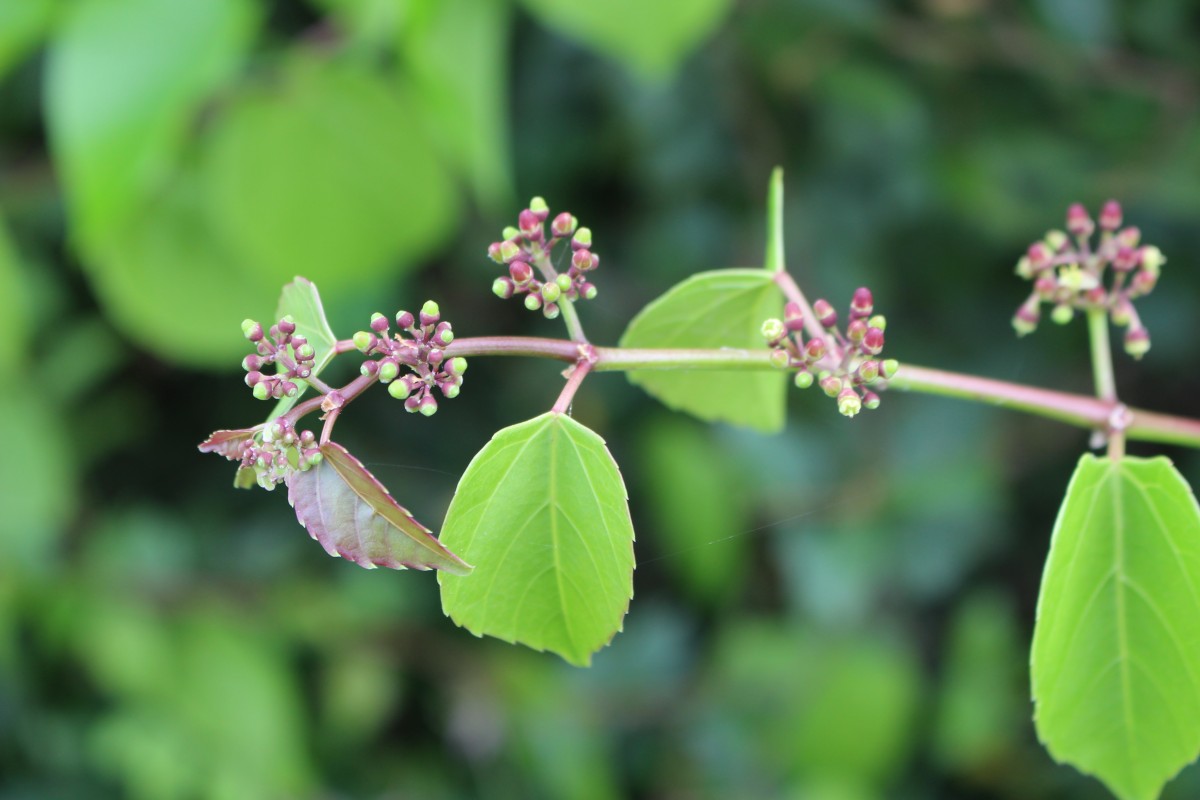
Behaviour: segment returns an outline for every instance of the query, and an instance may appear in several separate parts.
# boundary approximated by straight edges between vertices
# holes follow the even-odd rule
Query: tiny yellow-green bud
[[[773,366],[779,369],[787,369],[790,365],[791,357],[785,350],[779,349],[771,350],[770,361]]]
[[[1050,315],[1053,322],[1060,325],[1068,324],[1074,318],[1074,309],[1070,306],[1066,304],[1060,304],[1055,306]]]
[[[540,294],[531,293],[525,296],[524,303],[525,307],[529,310],[532,311],[540,309],[542,305],[542,298]]]
[[[502,238],[505,240],[512,240],[521,235],[521,231],[517,228],[513,226],[506,226],[502,231]]]
[[[390,383],[398,377],[399,373],[399,366],[397,362],[389,358],[381,363],[379,367],[378,374],[379,380],[385,384]]]
[[[782,320],[772,318],[764,321],[761,326],[760,330],[761,334],[766,341],[773,344],[783,338],[786,334],[786,328]]]
[[[358,331],[353,335],[352,340],[355,347],[361,352],[366,353],[370,348],[375,337],[370,331]]]
[[[266,400],[272,395],[265,381],[255,384],[252,391],[255,398],[261,400]]]
[[[1044,241],[1047,246],[1053,252],[1059,251],[1068,241],[1068,237],[1066,233],[1060,230],[1050,230],[1045,234]]]
[[[535,196],[529,203],[529,209],[535,213],[548,212],[549,208],[543,197]]]
[[[547,282],[541,288],[541,292],[544,302],[549,303],[554,303],[560,298],[562,291],[556,282]]]
[[[394,398],[400,400],[406,399],[409,395],[410,391],[407,385],[404,381],[394,380],[388,384],[388,393]]]
[[[443,396],[449,399],[454,399],[460,394],[461,388],[456,384],[448,384],[442,390]]]
[[[1030,260],[1027,256],[1022,256],[1017,263],[1015,270],[1016,275],[1027,280],[1033,278],[1033,272]]]
[[[797,372],[794,378],[794,382],[795,386],[801,389],[806,389],[811,387],[814,381],[812,373],[806,370],[802,370]]]
[[[565,292],[569,290],[573,282],[571,276],[564,273],[558,275],[555,281],[561,291]]]
[[[422,314],[432,317],[440,317],[440,309],[438,304],[432,300],[428,300],[423,304],[421,311]]]
[[[1157,278],[1160,273],[1161,265],[1167,261],[1158,247],[1151,245],[1141,248],[1141,267]]]
[[[455,375],[459,375],[464,374],[468,366],[467,358],[461,357],[455,357],[450,360],[447,365],[447,371]]]
[[[887,321],[884,315],[877,314],[871,317],[868,321],[868,327],[872,327],[877,328],[882,331],[886,330]]]
[[[900,366],[898,360],[894,359],[886,359],[881,362],[881,368],[880,373],[883,378],[889,379],[895,376]]]

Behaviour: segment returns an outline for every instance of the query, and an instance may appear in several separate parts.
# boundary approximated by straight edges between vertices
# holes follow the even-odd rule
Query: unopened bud
[[[561,291],[566,292],[572,288],[573,282],[571,276],[564,274],[560,274],[556,277],[555,282]]]
[[[540,220],[535,212],[529,209],[526,209],[521,211],[518,217],[518,226],[521,232],[533,239],[540,239],[544,234]]]
[[[248,372],[253,372],[258,370],[263,364],[263,358],[254,354],[250,354],[243,359],[242,368]]]
[[[1060,230],[1049,230],[1046,234],[1043,240],[1052,253],[1056,253],[1060,251],[1069,244],[1069,240],[1067,234]]]
[[[878,355],[882,350],[885,342],[884,331],[876,327],[869,327],[864,335],[862,343],[862,349],[867,353],[873,355]]]
[[[862,401],[858,394],[851,387],[847,387],[837,394],[837,402],[839,413],[847,417],[851,418],[858,414],[862,409]]]
[[[468,363],[465,357],[456,357],[447,362],[446,371],[453,375],[461,375],[467,370]]]
[[[768,344],[774,345],[780,341],[786,336],[787,330],[782,320],[772,318],[763,322],[761,326],[761,334]]]
[[[248,387],[253,387],[261,381],[262,381],[264,377],[262,373],[254,370],[252,370],[245,376],[244,381]]]
[[[525,306],[528,310],[533,311],[540,309],[542,306],[542,298],[540,293],[531,293],[525,296],[524,303]]]
[[[823,299],[817,299],[813,305],[813,311],[819,322],[824,328],[832,328],[837,322],[837,313],[829,303]]]
[[[295,348],[294,352],[297,359],[301,361],[307,361],[312,360],[315,356],[315,350],[310,344],[305,344]]]
[[[1116,239],[1120,244],[1131,247],[1137,247],[1140,242],[1141,233],[1139,228],[1135,226],[1128,226],[1117,232]]]
[[[560,298],[562,291],[556,282],[547,282],[541,286],[541,295],[545,303],[554,303]]]
[[[1099,216],[1099,225],[1102,230],[1109,231],[1115,231],[1120,227],[1122,220],[1122,210],[1120,204],[1115,200],[1109,200],[1103,206]]]
[[[461,390],[460,386],[452,382],[444,382],[437,385],[446,399],[453,399],[459,395]]]
[[[552,235],[559,238],[563,238],[574,234],[578,224],[577,219],[568,212],[564,212],[557,215],[551,223],[551,229]]]
[[[1064,325],[1069,323],[1074,317],[1074,310],[1070,305],[1064,304],[1058,304],[1053,309],[1050,316],[1053,322],[1059,325]]]
[[[1113,268],[1118,271],[1123,272],[1128,272],[1135,268],[1138,264],[1139,258],[1141,254],[1139,250],[1121,244],[1118,248],[1113,260]]]
[[[1073,235],[1079,238],[1086,238],[1090,236],[1094,230],[1094,223],[1083,206],[1079,203],[1075,203],[1070,206],[1067,213],[1066,224],[1068,231]]]
[[[502,299],[507,299],[511,298],[515,290],[514,284],[511,279],[502,277],[495,280],[492,286],[492,293]]]
[[[360,374],[367,377],[377,375],[379,371],[379,363],[375,360],[370,360],[364,361],[360,367]]]
[[[498,250],[502,263],[510,263],[515,260],[521,255],[522,251],[521,247],[514,241],[510,238],[500,243]]]
[[[880,374],[885,379],[890,379],[895,376],[899,368],[899,362],[895,359],[884,359],[880,365]]]
[[[593,242],[592,237],[592,233],[590,229],[586,227],[582,227],[577,229],[573,236],[571,245],[573,250],[584,249],[590,249]]]
[[[516,241],[521,235],[519,229],[513,226],[507,226],[502,229],[502,235],[503,239]]]
[[[789,367],[791,363],[791,357],[784,349],[776,349],[771,351],[770,356],[770,361],[773,366],[779,369],[785,369]]]
[[[598,290],[596,286],[588,282],[585,282],[580,285],[579,291],[582,297],[587,300],[592,300],[597,296]]]
[[[435,301],[429,300],[424,303],[421,310],[419,318],[422,327],[436,324],[440,319],[440,309],[438,305]]]
[[[246,339],[252,342],[258,342],[262,340],[264,336],[264,332],[260,323],[250,319],[245,319],[242,324],[242,330]]]
[[[1035,331],[1040,318],[1040,314],[1036,298],[1031,301],[1028,301],[1019,307],[1012,320],[1012,324],[1018,336],[1024,336]]]
[[[1112,323],[1117,326],[1122,327],[1129,325],[1133,318],[1133,308],[1131,303],[1127,300],[1123,298],[1116,303],[1111,311],[1110,316]]]
[[[427,393],[420,401],[418,409],[423,416],[429,417],[436,413],[438,406],[437,402],[433,395]]]
[[[411,413],[416,413],[420,404],[421,396],[416,394],[412,394],[404,399],[404,404],[405,410]],[[391,386],[397,385],[394,382]]]
[[[367,353],[377,341],[376,337],[370,331],[358,331],[353,335],[352,340],[353,344],[360,352]]]
[[[289,381],[283,381],[281,385],[282,394],[289,398],[294,397],[298,394],[299,388],[296,383]]]
[[[593,268],[594,262],[593,254],[587,248],[581,248],[574,251],[572,258],[572,266],[581,271],[586,271]]]
[[[518,285],[522,285],[530,281],[533,276],[533,269],[527,262],[520,260],[512,262],[509,266],[509,273],[513,281]]]
[[[286,336],[289,336],[295,332],[296,326],[294,319],[291,315],[286,315],[279,321],[278,326],[279,331]]]
[[[402,310],[397,313],[395,320],[398,326],[403,330],[407,330],[413,327],[415,323],[414,315],[410,312]]]
[[[877,409],[880,404],[880,399],[878,394],[867,390],[863,395],[862,402],[864,408],[871,410]]]
[[[1031,269],[1036,272],[1050,266],[1053,256],[1053,251],[1043,242],[1035,242],[1027,249],[1027,256]]]
[[[801,389],[806,389],[811,387],[814,381],[812,373],[804,369],[802,369],[796,373],[793,381],[795,386]]]
[[[854,291],[851,303],[851,309],[853,313],[863,317],[869,317],[873,309],[873,296],[869,289],[865,287],[860,287]]]
[[[835,397],[843,390],[843,382],[839,377],[832,375],[828,375],[820,379],[820,387],[828,397]]]
[[[1159,248],[1153,245],[1150,245],[1140,248],[1141,262],[1142,268],[1156,277],[1159,275],[1162,265],[1166,260]]]
[[[388,393],[394,398],[400,400],[405,400],[411,395],[411,390],[405,381],[396,380],[388,384]]]
[[[1127,330],[1124,340],[1124,348],[1127,354],[1138,360],[1147,353],[1150,348],[1150,338],[1147,329],[1143,327],[1132,327]]]
[[[544,221],[548,216],[549,208],[543,197],[536,196],[530,200],[529,210],[539,218],[539,221]]]
[[[826,350],[825,341],[821,338],[817,337],[809,340],[805,347],[805,357],[810,363],[818,361],[825,356]]]
[[[504,263],[504,258],[501,251],[502,242],[494,242],[489,245],[487,252],[489,258],[496,263]]]
[[[272,396],[271,388],[266,381],[259,381],[254,384],[253,389],[253,395],[256,399],[265,400]]]
[[[867,331],[868,327],[865,321],[861,319],[854,319],[848,325],[846,331],[846,335],[849,340],[856,343],[862,342]]]
[[[880,366],[878,361],[872,360],[866,360],[859,365],[857,369],[857,373],[860,379],[865,383],[869,384],[875,382],[878,378],[880,374]]]
[[[558,304],[554,303],[547,303],[543,308],[543,313],[546,319],[556,319],[560,314],[560,308]]]
[[[1041,298],[1049,300],[1054,295],[1058,288],[1058,281],[1053,273],[1044,273],[1034,282],[1034,292]]]
[[[1153,290],[1158,280],[1158,275],[1145,269],[1141,269],[1135,274],[1131,283],[1130,290],[1138,296],[1146,295]]]
[[[384,314],[377,312],[372,314],[370,322],[370,327],[376,334],[382,334],[388,330],[389,326],[389,320]]]
[[[438,366],[443,362],[445,355],[444,351],[440,349],[432,349],[428,354],[426,359],[428,363],[434,366]]]
[[[1033,277],[1033,270],[1031,262],[1027,255],[1021,257],[1018,261],[1014,272],[1020,277],[1027,280]]]
[[[379,361],[378,374],[379,380],[384,383],[391,383],[399,374],[399,365],[395,358],[389,357]]]

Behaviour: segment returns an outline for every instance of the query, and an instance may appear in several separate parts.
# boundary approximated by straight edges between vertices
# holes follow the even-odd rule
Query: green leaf
[[[337,338],[329,326],[316,285],[305,278],[299,276],[283,287],[272,323],[290,315],[296,324],[296,333],[306,338],[315,351],[312,376],[316,377],[332,361]],[[293,396],[280,398],[268,419],[274,419],[291,409],[307,389],[307,383],[301,383],[299,391]]]
[[[632,320],[619,345],[626,348],[736,348],[761,349],[765,347],[760,331],[762,323],[769,318],[782,316],[783,301],[770,272],[759,269],[731,269],[699,273],[676,285],[646,307]],[[746,371],[685,370],[664,371],[636,370],[629,373],[629,379],[672,409],[684,411],[706,421],[721,421],[774,433],[784,426],[787,376],[781,371]]]
[[[21,60],[44,36],[52,23],[56,9],[57,0],[0,0],[0,77]]]
[[[159,0],[81,0],[70,4],[49,54],[46,95],[46,107],[56,165],[66,188],[74,232],[86,248],[113,233],[130,218],[154,190],[170,179],[175,160],[201,103],[236,70],[251,39],[257,17],[256,5],[248,0],[207,0],[203,2],[163,2]]]
[[[394,569],[412,568],[420,570],[439,569],[461,575],[467,575],[473,569],[448,550],[404,508],[397,503],[378,480],[341,445],[330,442],[319,447],[324,459],[316,466],[306,471],[295,471],[288,477],[289,499],[300,522],[331,556],[343,557],[365,568],[382,566]]]
[[[335,294],[415,263],[456,226],[456,191],[436,152],[415,121],[412,105],[374,74],[359,66],[312,57],[295,57],[271,83],[251,87],[234,100],[213,131],[206,163],[208,214],[233,251],[257,269],[283,280],[299,273]]]
[[[621,61],[646,77],[661,78],[670,74],[689,53],[713,33],[730,8],[731,0],[664,0],[648,3],[637,0],[610,0],[604,3],[580,3],[573,0],[523,0],[525,6],[545,24],[597,51]]]
[[[445,521],[442,542],[478,565],[469,581],[440,573],[443,612],[476,635],[486,635],[556,653],[572,664],[583,666],[620,630],[632,594],[633,534],[624,485],[616,464],[599,436],[563,413],[548,413],[499,431],[473,460],[460,482]]]
[[[471,183],[481,204],[495,208],[507,202],[513,192],[510,172],[508,71],[511,7],[502,0],[424,0],[410,4],[404,26],[400,26],[399,55],[406,75],[410,78],[432,132]]]
[[[1167,458],[1142,459],[1127,457],[1115,462],[1086,454],[1080,461],[1070,484],[1054,530],[1039,599],[1032,654],[1032,681],[1037,732],[1055,759],[1097,776],[1122,800],[1153,800],[1167,781],[1200,753],[1200,536],[1200,512],[1190,488]]]
[[[11,376],[26,359],[30,319],[29,301],[18,255],[3,216],[0,216],[0,370]]]

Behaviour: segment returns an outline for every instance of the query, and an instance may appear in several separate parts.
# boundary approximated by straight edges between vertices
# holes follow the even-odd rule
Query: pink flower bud
[[[509,239],[500,243],[498,252],[503,263],[510,263],[522,255],[522,249],[519,244]]]
[[[826,328],[831,328],[837,324],[837,313],[829,303],[823,299],[818,299],[813,305],[813,311],[821,325]]]
[[[296,329],[296,325],[293,319],[289,314],[288,316],[283,317],[278,324],[278,330],[287,337],[294,333]]]
[[[1124,348],[1127,353],[1135,359],[1139,359],[1146,354],[1150,348],[1150,338],[1147,330],[1143,327],[1130,327],[1127,331],[1124,340]]]
[[[253,387],[261,381],[262,381],[264,377],[262,373],[254,370],[248,372],[244,379],[245,382],[248,387]]]
[[[869,317],[873,309],[873,296],[869,289],[865,287],[861,287],[855,290],[851,303],[851,309],[852,313],[862,317]]]
[[[500,277],[493,282],[492,289],[493,294],[503,299],[509,299],[514,293],[515,289],[514,282],[509,278]]]
[[[426,393],[419,402],[418,411],[424,416],[428,417],[433,415],[437,411],[438,405],[436,400],[431,393]]]
[[[1103,206],[1099,216],[1099,224],[1101,229],[1107,231],[1115,231],[1120,227],[1122,220],[1122,209],[1119,203],[1115,200],[1109,200]]]
[[[1135,226],[1128,226],[1118,232],[1116,237],[1118,242],[1123,245],[1131,247],[1135,247],[1139,245],[1141,233],[1140,229]]]
[[[822,338],[816,337],[808,341],[805,347],[805,358],[809,363],[813,363],[823,358],[826,352],[826,345]]]
[[[243,359],[242,366],[247,372],[258,371],[263,364],[263,359],[259,356],[252,354],[247,356]]]
[[[1019,337],[1034,332],[1040,319],[1040,313],[1038,305],[1038,299],[1034,297],[1027,301],[1019,307],[1012,320],[1013,326]]]
[[[421,399],[420,395],[416,394],[410,394],[404,401],[405,410],[411,413],[415,413],[418,409]]]
[[[1053,258],[1053,254],[1050,249],[1045,243],[1039,241],[1032,244],[1027,251],[1027,256],[1031,268],[1036,272],[1050,266]]]
[[[1058,287],[1058,282],[1053,273],[1045,273],[1038,277],[1034,285],[1034,291],[1042,298],[1049,299],[1053,296]]]
[[[586,249],[582,248],[574,251],[572,257],[572,266],[582,271],[587,271],[593,267],[593,257],[591,252]]]
[[[531,266],[526,262],[517,260],[512,262],[509,266],[509,272],[512,279],[517,286],[527,283],[533,277],[533,271]]]
[[[389,329],[389,322],[387,317],[381,313],[377,312],[371,316],[370,326],[372,330],[378,334],[383,334]]]
[[[871,410],[878,408],[880,404],[880,398],[876,393],[869,391],[865,391],[862,400],[862,404],[864,408]]]
[[[501,250],[502,242],[493,242],[488,247],[487,253],[489,258],[496,263],[504,263],[504,259]]]
[[[872,355],[876,355],[880,353],[884,345],[884,333],[880,328],[871,327],[867,329],[862,341],[862,347],[864,351]]]
[[[1128,272],[1135,268],[1139,263],[1141,254],[1139,250],[1124,245],[1120,245],[1113,259],[1113,266],[1116,271],[1123,272]]]
[[[862,319],[854,319],[848,325],[846,331],[847,338],[852,342],[858,343],[862,341],[868,329],[867,323]]]
[[[264,336],[264,332],[261,324],[253,320],[247,319],[242,322],[242,330],[245,338],[252,342],[258,342],[262,340]]]
[[[1069,232],[1073,235],[1079,238],[1086,238],[1090,236],[1094,230],[1094,224],[1083,205],[1076,202],[1070,206],[1067,213],[1066,226]]]
[[[536,213],[529,209],[526,209],[520,212],[518,219],[518,226],[521,231],[532,239],[536,240],[542,238],[544,234],[541,222]]]
[[[828,375],[820,380],[819,384],[824,393],[828,396],[835,397],[843,390],[843,383],[840,377]]]
[[[568,212],[563,212],[556,216],[551,224],[552,235],[559,238],[571,236],[575,233],[578,223],[576,218]]]
[[[545,221],[549,214],[549,208],[544,198],[537,196],[530,200],[529,210],[537,217],[539,222]]]
[[[404,330],[412,328],[416,322],[414,316],[411,312],[400,310],[395,317],[398,327]]]

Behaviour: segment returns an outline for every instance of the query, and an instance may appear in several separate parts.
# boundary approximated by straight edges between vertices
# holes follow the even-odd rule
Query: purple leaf
[[[234,429],[232,430],[218,430],[197,447],[201,452],[219,454],[232,461],[240,461],[242,457],[242,444],[254,437],[255,429]]]
[[[287,479],[289,498],[299,521],[330,555],[343,557],[365,568],[382,566],[394,569],[411,568],[422,570],[439,569],[456,575],[467,575],[473,568],[444,548],[434,536],[393,499],[382,484],[354,457],[341,445],[330,442],[320,447],[324,460],[307,471],[294,473]]]

